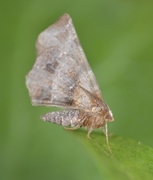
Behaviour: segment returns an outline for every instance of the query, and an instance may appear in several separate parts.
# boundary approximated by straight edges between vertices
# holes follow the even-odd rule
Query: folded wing
[[[92,102],[90,94],[100,99],[101,99],[101,93],[95,77],[88,63],[85,55],[82,49],[78,39],[77,35],[73,26],[72,21],[68,14],[65,14],[54,24],[41,33],[38,38],[37,45],[37,54],[38,56],[32,70],[29,73],[26,78],[26,84],[29,90],[33,105],[43,105],[63,107],[71,108],[75,108],[75,109],[84,107],[88,108],[91,106]],[[90,93],[85,93],[88,91]]]

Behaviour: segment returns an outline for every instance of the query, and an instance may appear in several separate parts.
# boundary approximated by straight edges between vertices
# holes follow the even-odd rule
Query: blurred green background
[[[81,43],[90,64],[96,76],[103,94],[104,100],[108,103],[112,110],[115,118],[114,122],[108,124],[110,132],[117,135],[131,138],[153,147],[153,52],[153,1],[133,0],[80,0],[76,1],[72,0],[14,0],[0,1],[0,50],[1,48],[0,69],[1,84],[0,93],[1,100],[0,143],[0,179],[8,180],[25,179],[31,180],[36,179],[52,179],[56,180],[61,179],[94,179],[99,180],[101,177],[94,162],[82,144],[59,126],[41,121],[39,116],[55,109],[44,107],[35,107],[31,106],[30,99],[25,84],[25,76],[32,67],[34,63],[36,55],[35,48],[35,42],[39,33],[53,23],[62,15],[66,12],[70,14],[72,18]]]

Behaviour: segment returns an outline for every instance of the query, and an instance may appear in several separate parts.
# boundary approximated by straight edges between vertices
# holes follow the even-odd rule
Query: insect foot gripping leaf
[[[90,139],[90,134],[92,130],[106,126],[106,138],[108,144],[107,122],[114,121],[112,113],[107,104],[102,100],[102,96],[97,82],[88,62],[81,46],[71,19],[68,14],[64,14],[56,23],[52,25],[42,32],[39,36],[36,44],[37,50],[37,58],[35,63],[32,69],[26,77],[26,85],[28,89],[33,105],[55,106],[68,109],[66,111],[56,112],[52,112],[45,115],[41,117],[44,121],[49,121],[58,124],[60,124],[65,127],[69,126],[71,130],[72,129],[76,129],[83,126],[88,130],[88,136]]]

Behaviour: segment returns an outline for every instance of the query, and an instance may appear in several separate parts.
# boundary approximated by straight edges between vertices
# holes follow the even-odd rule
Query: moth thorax
[[[101,107],[97,106],[93,106],[95,107],[92,107],[92,112],[95,113],[99,113],[97,112],[101,111]]]

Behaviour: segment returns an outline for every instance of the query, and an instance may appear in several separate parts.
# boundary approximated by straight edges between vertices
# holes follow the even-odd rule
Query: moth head
[[[105,122],[109,122],[114,121],[113,115],[110,109],[105,113],[104,117],[105,121]]]
[[[113,115],[111,110],[109,108],[107,104],[104,103],[100,106],[93,106],[92,109],[92,113],[96,114],[95,115],[95,116],[99,115],[102,116],[105,122],[109,122],[114,121]]]
[[[103,101],[102,100],[101,104],[97,104],[97,105],[92,107],[92,113],[96,114],[95,115],[95,116],[99,116],[99,118],[103,118],[102,119],[105,123],[109,122],[114,121],[113,115],[112,112],[107,104]]]

